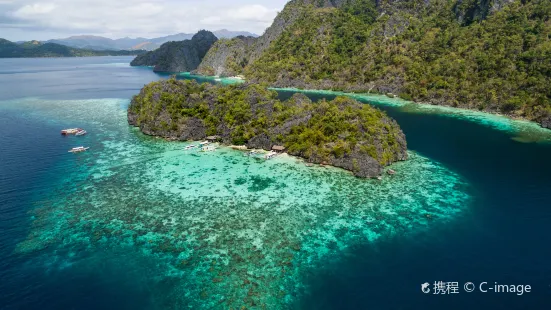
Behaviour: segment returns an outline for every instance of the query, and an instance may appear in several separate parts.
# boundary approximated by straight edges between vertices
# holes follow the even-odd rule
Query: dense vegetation
[[[405,137],[396,123],[381,111],[370,106],[361,104],[350,98],[340,97],[330,102],[324,101],[314,104],[305,96],[297,95],[286,101],[277,100],[277,93],[259,85],[216,86],[208,84],[199,84],[194,81],[171,80],[151,83],[143,88],[140,94],[134,97],[129,108],[129,122],[140,127],[145,134],[157,135],[185,140],[190,139],[201,139],[209,135],[220,135],[224,142],[269,150],[274,145],[284,145],[291,154],[301,156],[312,162],[320,163],[325,162],[354,171],[359,176],[373,176],[381,173],[381,166],[407,158]]]
[[[245,69],[247,77],[255,81],[267,82],[272,85],[361,91],[393,92],[406,99],[503,113],[543,122],[551,117],[551,0],[432,0],[390,1],[360,0],[338,1],[340,5],[328,5],[326,1],[304,1],[302,15],[255,61]]]
[[[99,51],[75,48],[53,43],[47,43],[43,44],[37,41],[31,41],[20,44],[14,43],[4,39],[0,39],[0,58],[13,58],[36,57],[76,57],[99,56],[117,56],[138,55],[145,52],[141,50],[129,51]]]
[[[202,30],[193,36],[191,40],[175,41],[164,43],[159,49],[137,56],[131,63],[132,66],[154,66],[154,71],[159,72],[188,72],[197,69],[197,68],[209,50],[218,39],[212,32]]]

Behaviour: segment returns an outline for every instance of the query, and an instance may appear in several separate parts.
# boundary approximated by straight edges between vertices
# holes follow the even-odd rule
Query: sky
[[[13,41],[43,40],[67,37],[73,35],[97,35],[111,38],[134,37],[154,38],[179,33],[194,33],[202,29],[213,30],[226,29],[237,31],[247,31],[261,35],[272,22],[278,12],[282,10],[287,0],[119,0],[0,0],[0,37]]]

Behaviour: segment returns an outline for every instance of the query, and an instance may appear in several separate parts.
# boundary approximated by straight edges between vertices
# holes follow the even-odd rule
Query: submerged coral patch
[[[126,113],[119,100],[94,100],[63,102],[37,100],[19,108],[31,107],[29,117],[49,118],[59,123],[78,122],[90,132],[83,142],[91,146],[90,152],[78,157],[64,156],[65,162],[75,166],[58,185],[60,189],[38,203],[32,215],[34,219],[28,238],[19,244],[17,251],[21,253],[41,250],[50,257],[64,253],[66,263],[77,253],[95,253],[97,249],[133,249],[132,253],[156,262],[156,268],[163,271],[149,280],[154,283],[150,292],[157,304],[200,309],[223,308],[256,308],[281,309],[290,307],[304,290],[304,280],[315,268],[321,268],[327,260],[338,259],[341,252],[358,244],[376,243],[381,238],[414,233],[452,220],[469,205],[468,185],[457,175],[438,163],[413,152],[409,153],[409,160],[392,165],[397,175],[385,175],[382,181],[358,179],[341,169],[329,167],[309,167],[301,160],[286,155],[267,161],[244,156],[242,152],[226,148],[207,153],[184,151],[185,143],[171,142],[144,136],[126,124]],[[70,112],[64,108],[69,104],[74,108]],[[61,190],[71,184],[71,191]]]

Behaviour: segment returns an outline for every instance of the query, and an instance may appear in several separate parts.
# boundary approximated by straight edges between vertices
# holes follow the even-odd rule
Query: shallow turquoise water
[[[77,59],[31,59],[1,60],[0,83],[0,280],[0,309],[161,309],[204,308],[301,309],[547,309],[551,275],[549,242],[551,178],[549,133],[531,124],[470,111],[429,109],[381,96],[357,97],[381,108],[397,120],[407,137],[411,160],[393,165],[398,174],[378,180],[358,180],[341,169],[308,167],[296,158],[282,157],[268,162],[242,156],[241,152],[225,148],[207,154],[182,151],[186,144],[147,137],[125,123],[127,102],[145,83],[161,78],[149,69],[128,67],[129,57],[101,57]],[[438,281],[491,281],[533,284],[534,294],[520,296],[473,294],[437,298],[421,293],[419,283]],[[84,127],[90,134],[83,137],[60,137],[59,128]],[[73,155],[66,150],[82,145],[91,147],[88,153]],[[335,93],[310,92],[311,99],[331,98]],[[280,91],[282,98],[293,93]],[[198,80],[212,82],[212,77]]]
[[[185,144],[147,137],[127,125],[125,107],[128,101],[115,99],[52,101],[29,98],[14,105],[4,102],[3,106],[17,109],[30,118],[47,119],[55,123],[73,122],[87,128],[90,134],[83,139],[68,137],[91,147],[89,152],[77,155],[67,154],[63,160],[74,162],[74,173],[67,174],[59,189],[74,187],[42,200],[32,214],[33,222],[29,237],[17,246],[16,253],[26,253],[45,249],[66,254],[43,259],[52,268],[67,268],[81,251],[94,251],[99,247],[138,247],[140,255],[159,261],[159,280],[169,278],[175,281],[171,287],[177,303],[190,305],[194,309],[206,309],[220,303],[228,307],[265,305],[272,310],[292,304],[305,289],[302,279],[311,271],[331,260],[338,259],[340,254],[354,244],[374,243],[394,235],[409,235],[451,221],[469,205],[468,185],[457,175],[439,164],[413,152],[410,160],[392,166],[399,174],[385,177],[383,181],[358,179],[343,170],[334,168],[308,167],[298,158],[282,157],[269,161],[245,157],[242,152],[223,147],[212,153],[203,153],[183,150]]]

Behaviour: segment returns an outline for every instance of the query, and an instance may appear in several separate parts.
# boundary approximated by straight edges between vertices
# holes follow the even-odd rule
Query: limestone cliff
[[[291,25],[295,22],[307,5],[314,3],[318,4],[316,0],[291,0],[277,16],[271,26],[258,38],[246,37],[241,36],[230,40],[221,40],[215,44],[195,73],[203,75],[233,76],[243,74],[245,67],[259,58],[270,45],[274,41]],[[333,6],[329,0],[325,0],[321,5]]]
[[[188,72],[196,69],[214,43],[218,40],[214,34],[208,31],[202,30],[193,36],[191,40],[178,41],[168,42],[164,44],[158,49],[141,55],[135,58],[131,63],[132,66],[154,66],[154,72]]]
[[[242,74],[244,67],[249,63],[251,46],[255,43],[256,38],[250,37],[239,36],[232,39],[220,39],[215,43],[206,55],[196,71],[194,73],[202,75],[227,77]]]

